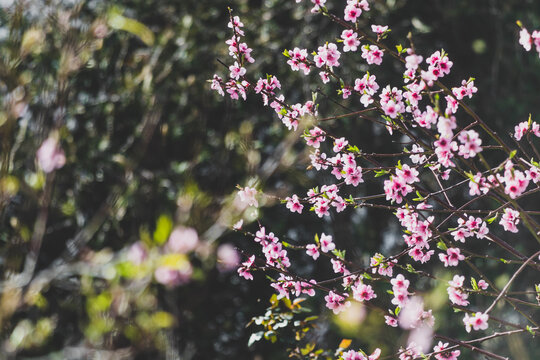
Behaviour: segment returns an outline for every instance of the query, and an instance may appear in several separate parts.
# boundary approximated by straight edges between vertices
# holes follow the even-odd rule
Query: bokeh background
[[[320,114],[329,116],[359,104],[340,100],[332,86],[320,84],[315,73],[307,77],[291,72],[281,51],[297,46],[312,49],[339,36],[340,30],[325,17],[309,14],[309,4],[285,0],[125,0],[20,0],[0,0],[0,125],[1,157],[0,180],[0,359],[286,359],[288,348],[297,346],[291,327],[247,346],[251,335],[261,330],[251,319],[265,314],[272,291],[263,274],[255,274],[255,282],[238,278],[235,264],[258,249],[249,238],[230,229],[241,218],[246,230],[255,232],[258,221],[280,237],[298,245],[311,242],[315,233],[330,232],[352,260],[363,265],[375,251],[390,254],[400,249],[399,228],[389,212],[348,210],[321,222],[316,216],[292,214],[272,196],[265,197],[259,209],[242,207],[235,199],[236,186],[252,185],[280,198],[332,180],[306,169],[310,158],[298,134],[290,133],[257,96],[235,103],[212,92],[207,80],[226,71],[216,59],[227,62],[228,5],[241,17],[256,62],[248,68],[252,75],[276,74],[290,103],[304,102],[317,92]],[[417,52],[426,55],[444,47],[454,64],[448,84],[455,85],[473,76],[479,91],[471,103],[475,110],[505,137],[515,124],[540,114],[540,60],[518,44],[518,18],[530,29],[540,29],[540,4],[535,0],[431,1],[373,0],[363,24],[391,25],[390,43],[407,45],[406,36],[411,32]],[[380,317],[357,305],[344,317],[328,315],[319,296],[304,305],[320,316],[309,336],[322,347],[336,348],[342,338],[351,338],[355,347],[392,349],[406,340],[400,331],[387,328]],[[381,129],[353,118],[332,123],[330,128],[369,152],[400,150],[402,146]],[[50,136],[57,138],[65,153],[66,165],[48,175],[38,168],[35,153],[43,141]],[[427,297],[438,318],[452,336],[464,335],[463,326],[448,311],[445,287],[434,287]],[[523,360],[540,358],[540,349],[530,338],[515,336],[488,345]],[[299,274],[321,279],[331,276],[331,264],[310,262],[302,253],[293,256]],[[401,70],[387,59],[377,73],[378,82],[399,85]],[[343,62],[351,81],[367,70],[359,56],[348,56]],[[485,270],[499,285],[509,278],[496,263]],[[328,1],[329,9],[341,14],[344,1]],[[380,192],[380,183],[366,183],[368,193]],[[525,241],[515,246],[526,253],[535,245]],[[176,276],[157,269],[175,264]]]

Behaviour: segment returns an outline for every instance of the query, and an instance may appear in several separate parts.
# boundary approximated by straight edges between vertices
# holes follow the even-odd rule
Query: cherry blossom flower
[[[257,190],[254,188],[249,187],[245,187],[245,188],[239,191],[238,195],[241,201],[249,206],[253,206],[258,207],[258,202],[255,197],[256,193],[257,195]]]
[[[434,352],[440,352],[439,354],[435,354],[435,359],[440,360],[457,360],[460,354],[460,350],[447,351],[443,351],[449,347],[449,343],[442,343],[440,340],[437,345],[433,348]]]
[[[489,286],[489,285],[486,281],[482,280],[479,280],[477,284],[479,288],[483,289],[481,290],[486,290]]]
[[[371,25],[371,28],[374,33],[378,35],[380,35],[387,31],[388,30],[388,26],[375,25]]]
[[[233,245],[227,243],[225,244],[221,244],[218,248],[216,253],[217,257],[217,266],[218,270],[223,272],[233,270],[237,266],[240,261],[240,255]]]
[[[66,158],[64,152],[61,147],[60,147],[56,138],[51,136],[45,140],[39,148],[36,153],[36,157],[38,162],[39,167],[46,173],[50,173],[55,170],[63,167],[66,161]]]
[[[499,224],[503,226],[505,231],[516,233],[518,232],[517,225],[520,221],[520,213],[517,211],[510,208],[506,208],[505,210],[504,208],[504,213],[499,223]]]
[[[166,246],[171,252],[184,254],[193,251],[197,246],[199,242],[198,234],[195,229],[191,228],[187,228],[182,226],[178,226],[173,230],[169,236]]]
[[[352,287],[354,299],[361,302],[370,300],[377,297],[377,296],[370,285],[366,285],[360,282],[358,284]]]
[[[465,314],[465,317],[463,318],[463,322],[466,328],[466,331],[469,332],[471,331],[471,326],[475,331],[482,330],[486,330],[488,327],[488,322],[489,316],[480,312],[476,312],[472,317],[469,317],[469,314]]]
[[[366,59],[367,63],[370,64],[380,65],[382,63],[383,59],[383,52],[375,45],[371,45],[367,44],[367,45],[362,46],[362,58]]]
[[[458,262],[465,259],[465,256],[460,253],[460,249],[458,248],[448,248],[447,250],[447,254],[439,254],[439,259],[443,262],[445,267],[452,266],[456,266],[460,263]]]
[[[308,56],[307,49],[301,49],[296,47],[292,50],[288,50],[290,58],[287,62],[291,67],[292,71],[297,71],[302,70],[304,73],[304,75],[308,75],[310,72],[310,66],[306,62]]]
[[[319,258],[320,254],[317,245],[313,244],[308,244],[306,247],[306,253],[310,256],[315,260],[318,258]]]
[[[387,315],[384,316],[385,320],[385,323],[390,326],[393,327],[397,327],[398,325],[398,321],[395,317]]]
[[[331,235],[326,235],[323,233],[322,233],[320,238],[321,252],[322,250],[325,254],[326,253],[335,249],[335,244]]]
[[[353,51],[351,52],[357,51],[357,47],[360,45],[360,41],[358,39],[358,34],[352,30],[348,29],[343,31],[341,35],[341,38],[343,41],[344,46],[343,51],[346,52]]]
[[[300,203],[298,196],[295,194],[291,196],[293,197],[287,197],[286,200],[287,202],[286,207],[292,212],[297,212],[300,214],[301,214],[304,206]]]
[[[348,295],[345,294],[344,296],[338,294],[333,292],[334,291],[330,291],[329,293],[325,298],[326,303],[326,307],[332,310],[336,315],[343,311],[347,308],[351,306],[351,305],[350,301],[346,301]]]
[[[318,48],[318,51],[314,58],[315,63],[317,67],[321,67],[325,65],[329,67],[339,66],[339,59],[341,54],[337,49],[337,45],[333,43],[328,43],[323,46]]]

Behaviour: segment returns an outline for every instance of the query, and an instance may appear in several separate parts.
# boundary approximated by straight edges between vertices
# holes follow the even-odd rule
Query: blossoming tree
[[[372,9],[368,0],[349,0],[344,4],[333,4],[335,11],[329,11],[326,0],[311,0],[311,12],[327,17],[342,31],[339,38],[330,38],[315,50],[298,47],[282,51],[291,69],[307,76],[315,71],[323,84],[331,84],[340,96],[357,108],[327,116],[319,114],[316,95],[302,103],[290,104],[280,91],[287,84],[271,74],[259,79],[251,75],[248,67],[257,58],[245,41],[244,23],[229,9],[231,37],[228,41],[230,61],[222,62],[229,70],[224,78],[216,74],[211,81],[211,89],[234,100],[246,99],[251,92],[262,97],[263,105],[271,108],[287,129],[297,131],[311,150],[309,171],[320,175],[320,184],[302,194],[292,194],[280,199],[289,212],[326,219],[349,208],[385,210],[394,214],[402,230],[402,246],[398,253],[372,253],[367,261],[348,256],[331,234],[314,234],[311,243],[285,241],[265,227],[263,217],[254,231],[237,223],[234,228],[260,245],[261,253],[247,254],[237,273],[248,280],[258,281],[257,272],[265,272],[277,294],[272,301],[273,312],[281,298],[294,313],[303,299],[321,294],[328,309],[336,315],[346,311],[356,301],[381,317],[388,327],[398,327],[408,334],[407,340],[385,355],[380,349],[348,349],[351,343],[344,339],[337,349],[321,349],[305,335],[311,328],[305,327],[296,338],[300,345],[290,350],[290,356],[314,358],[373,359],[398,357],[402,360],[421,358],[456,359],[465,351],[495,359],[507,359],[506,355],[497,353],[482,345],[489,340],[521,333],[533,338],[539,333],[538,320],[540,286],[534,282],[520,283],[521,288],[509,290],[524,273],[537,280],[540,267],[540,211],[526,207],[525,199],[534,198],[540,189],[540,156],[535,141],[540,135],[540,125],[532,118],[516,120],[515,132],[509,137],[501,136],[467,103],[478,91],[474,78],[465,78],[460,83],[447,85],[446,79],[455,63],[444,49],[427,55],[416,48],[410,36],[408,46],[391,44],[389,25],[367,24],[364,16]],[[353,118],[371,122],[405,145],[400,153],[373,152],[354,143],[335,126],[331,129],[327,124],[344,118]],[[460,322],[468,334],[466,338],[453,337],[446,333],[445,323],[436,319],[423,296],[436,286],[447,288],[447,305],[456,312],[450,322]],[[298,252],[314,261],[330,263],[334,273],[332,278],[316,279],[298,273],[290,252]],[[391,84],[382,84],[378,77],[378,67],[384,62],[392,62],[402,70],[402,78]],[[540,31],[530,32],[518,21],[520,44],[528,51],[534,48],[540,55]],[[239,199],[249,206],[258,207],[260,198],[269,197],[262,188],[239,187]],[[487,271],[494,263],[503,263],[508,277],[503,284],[494,282]],[[365,63],[370,69],[363,73],[350,72],[341,64],[346,56]],[[254,321],[267,327],[252,339],[275,339],[278,326],[270,326],[260,317]],[[451,269],[451,280],[439,276],[439,268]],[[367,193],[367,182],[376,184],[376,193]],[[525,254],[515,242],[527,243]],[[477,252],[479,246],[490,251]]]

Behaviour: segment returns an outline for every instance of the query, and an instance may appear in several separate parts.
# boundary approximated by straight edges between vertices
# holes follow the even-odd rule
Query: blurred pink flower
[[[230,244],[223,244],[218,247],[217,252],[217,264],[218,270],[225,272],[226,271],[231,271],[237,267],[240,261],[240,256],[237,250]]]
[[[59,146],[58,142],[54,137],[50,137],[45,140],[37,151],[36,154],[39,166],[45,173],[49,173],[64,166],[66,160],[64,152]]]
[[[157,282],[170,287],[181,285],[187,283],[190,279],[193,272],[192,266],[188,263],[180,269],[176,269],[165,266],[161,266],[156,269],[154,273],[155,278]]]
[[[166,246],[171,252],[178,253],[187,253],[194,250],[197,246],[199,241],[198,235],[195,229],[179,226],[172,231],[170,235]]]
[[[142,242],[139,241],[133,244],[132,244],[128,251],[127,258],[128,260],[136,265],[140,265],[147,257],[147,252],[146,248]]]

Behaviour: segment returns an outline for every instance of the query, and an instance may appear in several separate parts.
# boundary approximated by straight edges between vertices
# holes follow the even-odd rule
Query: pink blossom
[[[312,13],[316,13],[319,12],[326,2],[326,0],[311,0],[311,1],[314,5],[312,9],[311,10]]]
[[[325,141],[326,140],[325,133],[323,130],[318,127],[312,128],[314,129],[309,130],[309,134],[304,135],[307,145],[312,147],[316,149],[320,148],[320,143]]]
[[[128,251],[127,255],[127,259],[131,262],[136,265],[141,265],[148,256],[148,252],[143,242],[139,241],[137,241],[137,242],[131,245]]]
[[[460,249],[458,248],[448,248],[447,250],[447,254],[439,254],[439,259],[443,262],[445,267],[452,266],[456,266],[460,263],[458,262],[465,259],[465,256],[460,253]]]
[[[417,344],[413,342],[411,342],[410,344],[409,342],[407,349],[400,348],[400,352],[399,359],[402,360],[411,360],[420,358],[421,351]]]
[[[367,360],[367,358],[361,353],[353,350],[349,350],[345,352],[344,352],[341,357],[344,360]]]
[[[460,354],[460,350],[447,351],[443,351],[449,347],[449,343],[445,343],[443,344],[440,340],[437,345],[433,348],[434,352],[440,352],[439,354],[435,354],[435,359],[440,360],[457,360]]]
[[[390,326],[393,327],[397,327],[398,325],[398,321],[395,317],[386,315],[384,316],[385,320],[385,323]]]
[[[504,214],[501,219],[499,223],[499,224],[503,226],[505,231],[516,233],[518,232],[517,225],[520,221],[520,213],[517,211],[510,208],[506,208],[505,210],[504,208]]]
[[[319,75],[321,79],[324,84],[328,83],[330,80],[329,76],[327,72],[322,71],[322,72],[319,73]]]
[[[321,250],[325,253],[326,253],[335,249],[335,243],[334,243],[331,235],[326,235],[323,233],[322,232],[320,239]]]
[[[336,273],[348,273],[348,271],[344,266],[343,262],[341,260],[337,259],[331,259],[331,262],[333,267],[333,271]]]
[[[334,141],[333,151],[337,153],[344,149],[348,144],[348,142],[344,137],[340,137],[342,138],[336,139]]]
[[[478,153],[482,151],[481,146],[482,142],[477,132],[473,130],[469,130],[467,131],[463,131],[458,134],[458,140],[462,143],[459,147],[459,155],[466,159],[474,157]]]
[[[355,286],[352,287],[354,299],[361,302],[370,300],[377,297],[377,296],[370,285],[366,285],[360,282]]]
[[[187,263],[187,264],[180,272],[178,269],[174,269],[167,266],[161,266],[156,269],[154,273],[154,277],[158,283],[171,287],[181,285],[186,283],[190,280],[192,272],[191,264]]]
[[[422,164],[427,160],[426,156],[421,154],[425,151],[422,147],[415,144],[413,144],[412,148],[410,152],[411,152],[410,158],[413,164]]]
[[[310,256],[315,260],[320,256],[320,254],[317,245],[313,244],[308,244],[306,247],[306,253]]]
[[[171,252],[178,253],[187,253],[193,251],[197,246],[199,242],[198,234],[195,229],[178,226],[173,230],[169,236],[166,246]]]
[[[233,79],[237,80],[246,73],[246,69],[239,64],[239,63],[235,61],[235,63],[229,67],[230,73],[230,77]]]
[[[245,188],[239,191],[238,195],[241,201],[249,206],[253,206],[258,207],[258,202],[255,197],[256,193],[257,195],[257,190],[254,188],[249,187],[245,187]]]
[[[519,141],[524,136],[528,129],[528,125],[529,125],[527,121],[524,121],[515,126],[515,131],[514,135],[515,139]]]
[[[330,291],[328,295],[324,297],[326,302],[326,307],[332,310],[336,315],[341,312],[345,310],[346,308],[350,307],[351,303],[348,301],[346,301],[347,295],[342,296],[332,291]]]
[[[292,212],[298,212],[300,215],[302,211],[304,206],[300,203],[298,196],[295,194],[291,197],[287,197],[286,199],[287,203],[286,207]]]
[[[304,73],[304,75],[308,75],[310,72],[310,66],[306,62],[308,54],[306,49],[300,49],[296,47],[292,50],[288,50],[290,58],[287,62],[291,67],[292,71],[297,71],[302,70]]]
[[[530,51],[531,49],[532,42],[532,38],[527,29],[526,28],[522,28],[519,34],[520,36],[519,40],[519,44],[520,44],[524,47],[526,51]]]
[[[477,88],[474,85],[474,81],[472,80],[467,81],[463,80],[462,82],[462,86],[459,88],[452,88],[452,91],[454,95],[458,100],[462,100],[465,96],[472,98],[472,95],[477,92]]]
[[[489,316],[480,312],[476,312],[471,318],[468,314],[465,314],[465,316],[463,319],[464,324],[467,332],[471,332],[471,326],[475,331],[482,330],[486,330],[488,327],[488,322]]]
[[[240,261],[240,255],[233,245],[227,243],[219,246],[217,250],[217,266],[220,271],[229,271],[233,269],[237,266]]]
[[[222,96],[224,96],[224,92],[223,90],[222,83],[223,81],[221,77],[220,77],[216,74],[215,73],[211,82],[211,89],[216,91]]]
[[[253,276],[250,271],[251,268],[255,260],[255,255],[253,255],[245,262],[243,262],[241,267],[239,267],[237,271],[239,275],[243,277],[247,280],[253,280]]]
[[[346,52],[352,51],[356,51],[358,46],[360,45],[360,41],[358,39],[358,34],[352,30],[348,29],[343,31],[341,35],[341,39],[343,40],[344,47],[343,51]]]
[[[486,281],[482,280],[479,280],[477,284],[482,290],[486,290],[489,286],[489,285]]]
[[[315,55],[314,59],[316,66],[320,68],[325,65],[330,67],[339,66],[339,59],[341,54],[337,49],[337,45],[333,43],[328,43],[323,46],[318,48],[317,56]]]
[[[406,291],[409,287],[410,281],[406,279],[405,278],[402,274],[398,274],[395,278],[391,279],[391,283],[393,288],[393,292],[396,292],[404,290]]]
[[[236,222],[233,226],[233,229],[236,230],[241,230],[243,225],[243,219],[240,219],[240,220]]]
[[[370,44],[362,46],[362,58],[366,59],[367,63],[370,64],[380,65],[382,63],[383,57],[383,52],[375,45],[368,45]]]
[[[375,25],[371,25],[371,28],[374,33],[378,35],[380,35],[387,31],[388,30],[388,26]]]
[[[63,167],[66,161],[66,158],[64,152],[58,143],[57,139],[51,136],[45,140],[37,151],[36,155],[39,167],[46,173],[50,173],[55,170]]]

